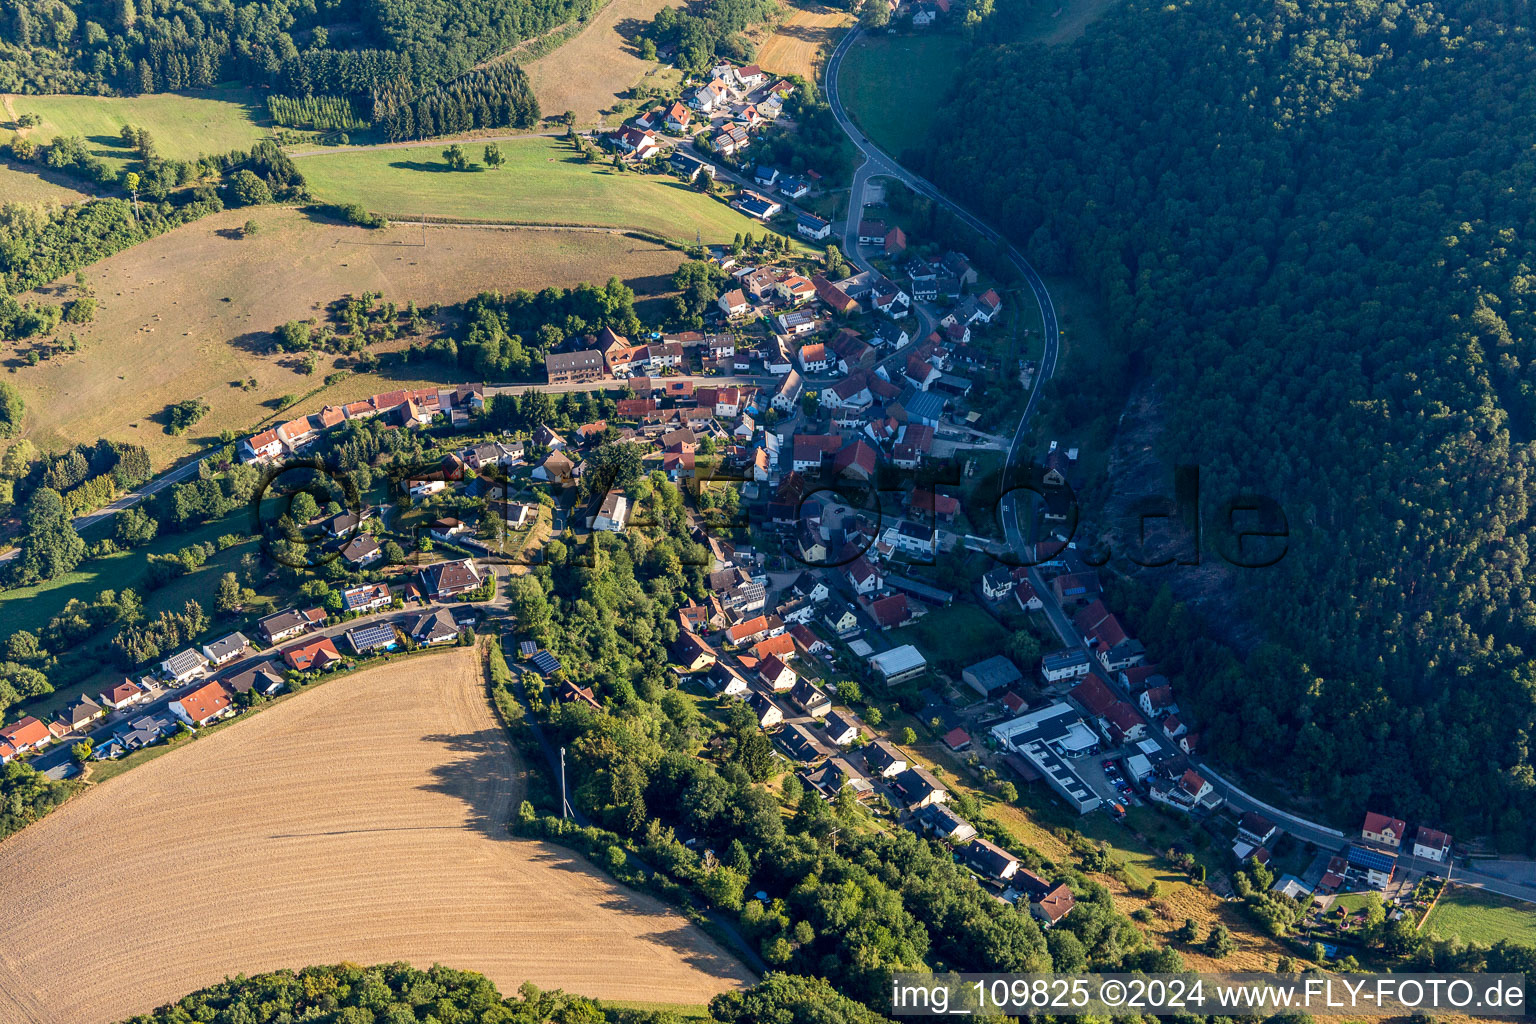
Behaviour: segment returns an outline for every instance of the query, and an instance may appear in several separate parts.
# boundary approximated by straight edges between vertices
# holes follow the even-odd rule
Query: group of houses
[[[128,712],[155,699],[163,690],[186,687],[200,680],[208,681],[169,702],[165,709],[122,720],[106,736],[92,736],[95,758],[114,758],[174,734],[182,724],[196,729],[236,712],[236,697],[251,691],[268,697],[285,687],[285,672],[317,672],[331,669],[347,660],[330,635],[311,635],[329,620],[325,609],[293,607],[261,617],[253,630],[271,656],[247,665],[258,649],[249,637],[237,631],[197,647],[184,648],[159,662],[154,673],[136,681],[126,678],[93,698],[86,693],[65,705],[50,724],[29,715],[0,730],[0,763],[35,752],[67,737],[84,735],[111,712]],[[456,559],[425,566],[413,579],[393,588],[387,583],[363,583],[342,590],[343,611],[361,615],[390,608],[410,597],[439,603],[482,587],[485,572],[471,559]],[[474,620],[473,609],[434,608],[422,612],[406,630],[391,623],[360,623],[344,633],[355,655],[368,656],[399,649],[408,635],[416,646],[427,647],[457,642],[463,628]],[[239,670],[220,673],[235,664]]]
[[[836,686],[818,683],[832,663],[825,633],[845,639],[874,634],[904,619],[886,617],[878,602],[905,609],[907,595],[898,593],[870,604],[860,603],[849,582],[830,569],[808,569],[771,595],[754,553],[713,540],[707,599],[679,609],[679,638],[671,651],[677,672],[698,678],[715,694],[743,700],[806,785],[831,802],[846,790],[859,802],[883,800],[907,827],[952,845],[960,858],[997,897],[1012,902],[1023,899],[1045,928],[1056,924],[1072,909],[1075,901],[1069,885],[1048,882],[1021,867],[1016,857],[977,834],[977,829],[948,806],[950,793],[927,768],[912,762],[897,746],[874,736],[855,711],[835,706]],[[912,645],[900,645],[868,657],[872,666],[897,683],[927,670],[925,660]],[[867,641],[854,639],[854,649],[870,650]],[[562,699],[585,699],[574,689]]]
[[[326,406],[320,412],[290,420],[241,440],[238,446],[238,456],[243,463],[261,463],[300,453],[317,441],[323,432],[346,421],[381,417],[390,426],[411,429],[423,429],[445,419],[456,426],[466,425],[474,412],[484,408],[484,390],[482,384],[463,384],[452,387],[400,390],[374,395],[359,401],[340,406]]]
[[[723,62],[713,66],[707,80],[688,89],[682,95],[644,111],[621,126],[607,138],[610,145],[631,160],[644,161],[664,154],[678,141],[703,136],[712,152],[731,157],[749,148],[754,133],[778,119],[796,87],[785,79],[774,80],[757,65],[739,65]],[[671,151],[676,164],[680,156],[686,161],[676,168],[691,178],[702,172],[714,177],[714,167],[685,153],[680,145]]]

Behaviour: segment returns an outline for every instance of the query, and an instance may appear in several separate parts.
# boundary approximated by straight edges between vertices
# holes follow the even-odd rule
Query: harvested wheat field
[[[232,975],[337,961],[440,963],[485,973],[506,993],[525,982],[618,1000],[697,1004],[752,980],[732,956],[662,903],[614,884],[564,848],[508,837],[503,827],[519,796],[518,766],[487,701],[476,651],[460,649],[394,663],[332,681],[105,782],[0,846],[0,1020],[10,1024],[107,1024]]]
[[[637,28],[652,21],[661,8],[682,5],[673,0],[611,0],[577,35],[548,54],[524,65],[541,110],[548,116],[567,111],[575,112],[577,125],[590,125],[603,113],[612,109],[621,95],[646,78],[656,79],[655,85],[676,87],[680,79],[677,73],[659,69],[657,63],[640,59],[631,40]]]
[[[0,347],[28,406],[22,433],[43,448],[57,448],[102,438],[144,444],[158,468],[200,448],[226,428],[245,434],[274,414],[271,400],[286,394],[304,395],[319,386],[336,361],[324,356],[312,376],[298,372],[298,357],[265,354],[273,329],[288,320],[322,316],[328,302],[372,290],[400,304],[457,303],[483,290],[538,289],[622,276],[641,297],[671,291],[669,276],[683,259],[678,252],[616,234],[557,230],[398,226],[376,231],[313,220],[293,209],[231,210],[194,222],[84,268],[100,306],[94,323],[65,328],[79,338],[81,351],[27,366],[23,354],[32,341]],[[170,436],[159,419],[168,405],[195,397],[208,402],[211,411],[186,435]],[[354,400],[369,393],[362,382],[347,379],[315,401]],[[253,237],[239,237],[248,218],[260,228]],[[45,289],[44,298],[58,302],[60,289]],[[257,385],[246,391],[240,383],[253,378]]]
[[[822,64],[844,30],[853,23],[853,18],[847,11],[825,6],[814,5],[806,7],[793,7],[792,12],[762,44],[756,55],[757,63],[766,70],[781,75],[798,74],[812,81],[818,81]]]

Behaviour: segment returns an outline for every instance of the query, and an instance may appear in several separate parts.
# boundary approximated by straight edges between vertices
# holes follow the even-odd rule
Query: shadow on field
[[[393,168],[440,173],[481,173],[485,171],[484,167],[478,164],[472,164],[464,170],[457,170],[451,167],[445,162],[431,162],[407,160],[391,161],[389,166]]]
[[[464,734],[436,734],[424,736],[424,742],[440,744],[457,757],[431,770],[436,781],[421,788],[454,797],[464,802],[469,809],[471,825],[489,837],[500,840],[511,839],[505,825],[512,815],[511,796],[515,766],[505,736],[498,726]]]

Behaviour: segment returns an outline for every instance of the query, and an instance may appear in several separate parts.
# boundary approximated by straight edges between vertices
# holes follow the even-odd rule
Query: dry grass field
[[[66,205],[89,198],[88,194],[74,187],[46,179],[37,173],[0,163],[0,204],[14,203],[27,205],[48,202]]]
[[[313,376],[295,371],[292,359],[261,354],[271,330],[288,319],[316,317],[327,303],[346,294],[374,290],[399,303],[458,302],[480,291],[572,285],[621,275],[644,294],[666,291],[681,254],[619,235],[586,232],[454,227],[397,227],[376,231],[312,221],[294,210],[228,211],[175,230],[86,268],[101,307],[94,323],[74,329],[82,351],[20,368],[8,378],[23,391],[28,411],[23,433],[41,446],[54,447],[105,437],[144,444],[158,467],[195,450],[225,427],[243,432],[275,413],[267,403],[284,394],[304,395],[320,385],[333,364],[324,358]],[[172,437],[155,418],[169,404],[198,396],[209,402],[212,411],[186,436]],[[326,401],[372,394],[363,379],[348,379],[298,409],[311,412]],[[251,217],[261,228],[255,237],[240,238],[236,229]],[[7,345],[0,358],[17,366],[17,351]],[[231,385],[249,378],[258,380],[251,392]]]
[[[548,54],[524,65],[541,109],[548,116],[567,111],[575,112],[578,127],[593,124],[601,113],[612,109],[621,95],[645,78],[668,74],[653,63],[641,59],[627,37],[638,24],[649,23],[662,8],[673,4],[673,0],[611,0],[577,36]],[[667,81],[675,85],[679,77],[674,72]]]
[[[818,80],[823,62],[844,30],[853,23],[853,17],[847,11],[821,5],[795,6],[792,12],[762,44],[756,54],[757,63],[766,70],[781,75],[798,74],[813,82]]]
[[[441,963],[485,973],[506,993],[526,981],[605,999],[695,1004],[752,980],[733,958],[664,904],[614,884],[561,847],[510,838],[503,827],[520,795],[519,767],[489,706],[476,652],[462,649],[396,663],[331,682],[101,784],[0,847],[0,1019],[9,1024],[107,1024],[237,973],[339,961]]]

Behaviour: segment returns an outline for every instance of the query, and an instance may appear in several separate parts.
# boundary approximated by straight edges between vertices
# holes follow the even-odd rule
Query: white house
[[[620,490],[612,490],[607,493],[591,529],[621,534],[625,530],[629,516],[629,504],[626,496]]]

